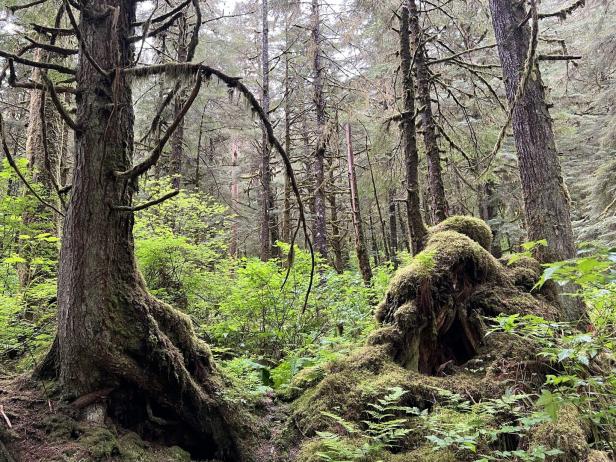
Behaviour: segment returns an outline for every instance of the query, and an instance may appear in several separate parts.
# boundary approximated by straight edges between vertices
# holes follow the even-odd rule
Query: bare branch
[[[52,63],[48,63],[35,61],[10,53],[4,51],[0,49],[0,57],[7,59],[12,60],[18,63],[28,66],[54,70],[66,74],[73,75],[77,74],[75,70],[64,66]]]
[[[48,51],[66,56],[74,55],[78,53],[78,50],[65,48],[54,45],[47,44],[38,42],[31,38],[27,36],[23,37],[32,44],[36,48],[42,49]]]
[[[20,5],[16,5],[8,6],[7,9],[11,11],[14,15],[17,11],[39,5],[46,2],[48,0],[35,0],[31,2],[26,4]]]
[[[186,0],[180,4],[175,8],[164,14],[155,18],[146,21],[134,22],[130,26],[137,27],[142,27],[145,23],[149,22],[153,24],[164,21],[170,17],[176,14],[185,8],[189,4],[190,4],[192,0]]]
[[[582,59],[582,56],[578,55],[538,55],[537,59],[541,61],[551,61],[566,60],[564,61],[577,60]]]
[[[42,78],[50,94],[53,103],[61,117],[66,122],[69,127],[75,131],[78,131],[78,124],[73,120],[64,106],[60,100],[52,83],[48,76],[42,73]]]
[[[142,210],[159,204],[179,194],[179,190],[175,190],[170,192],[157,199],[147,202],[138,206],[113,206],[112,208],[115,210],[129,212],[134,212]]]
[[[120,178],[135,178],[144,173],[157,162],[162,152],[164,147],[180,123],[198,95],[202,82],[202,76],[197,72],[197,79],[194,87],[189,97],[172,123],[167,129],[156,146],[145,160],[126,171],[122,172],[116,172],[116,176]]]
[[[571,5],[558,11],[550,13],[546,13],[538,14],[538,19],[544,19],[552,17],[557,17],[561,19],[565,19],[577,9],[585,6],[587,0],[577,0]]]

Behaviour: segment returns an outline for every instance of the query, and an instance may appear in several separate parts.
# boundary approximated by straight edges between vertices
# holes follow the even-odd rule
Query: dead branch
[[[145,160],[126,171],[122,172],[116,172],[116,176],[120,178],[135,178],[144,173],[150,168],[156,164],[166,144],[180,123],[198,95],[202,82],[202,77],[198,71],[196,83],[189,97],[172,123],[167,129],[156,146]]]
[[[159,204],[169,199],[174,197],[179,194],[179,190],[175,190],[166,194],[159,198],[145,203],[138,206],[113,206],[112,208],[115,210],[127,212],[136,212]]]
[[[22,57],[18,55],[6,52],[0,49],[0,57],[28,66],[41,68],[46,69],[55,70],[62,73],[72,75],[76,75],[76,70],[60,65],[52,63],[48,63],[35,61]]]
[[[67,110],[62,103],[59,98],[54,86],[49,78],[44,74],[42,74],[42,78],[44,82],[49,93],[53,103],[61,117],[66,122],[69,127],[75,131],[78,131],[79,128],[77,123],[72,119]]]
[[[8,6],[7,9],[12,12],[11,13],[15,14],[17,11],[39,5],[44,3],[48,0],[35,0],[31,2],[26,4]]]
[[[562,9],[555,12],[549,13],[538,14],[538,19],[544,19],[553,17],[557,17],[563,20],[565,19],[577,9],[585,6],[587,0],[578,0],[568,7]]]
[[[36,48],[38,48],[65,56],[74,55],[78,53],[78,50],[61,47],[54,45],[47,44],[35,41],[35,40],[27,36],[23,37],[29,42]]]
[[[2,405],[0,405],[0,414],[4,419],[9,429],[10,429],[12,428],[12,424],[10,420],[6,414],[4,410],[4,406]]]

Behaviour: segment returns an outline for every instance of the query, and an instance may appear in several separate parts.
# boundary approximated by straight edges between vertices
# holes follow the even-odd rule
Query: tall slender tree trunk
[[[421,212],[418,176],[418,167],[419,161],[417,145],[415,118],[415,94],[411,63],[412,59],[410,47],[409,24],[409,10],[405,3],[400,10],[400,49],[403,97],[402,132],[405,163],[405,172],[407,193],[406,207],[413,255],[423,249],[423,243],[427,234],[427,230]]]
[[[437,138],[436,127],[432,110],[430,86],[430,74],[427,63],[427,57],[422,29],[419,23],[419,13],[415,0],[407,0],[406,2],[409,12],[409,18],[410,34],[412,39],[417,85],[418,100],[421,106],[420,110],[422,122],[423,137],[428,165],[429,180],[428,184],[432,222],[435,224],[445,219],[448,213],[441,166],[440,155]]]
[[[518,101],[514,103],[516,93],[524,71],[530,42],[531,32],[526,22],[528,15],[525,2],[513,2],[509,0],[490,0],[492,21],[505,80],[506,93],[510,105],[514,104],[512,116],[512,126],[518,157],[518,161],[525,207],[525,215],[529,241],[547,239],[547,247],[539,249],[538,256],[542,262],[550,262],[572,258],[576,253],[571,225],[569,197],[562,176],[551,119],[546,102],[544,86],[538,66],[533,62],[532,75]],[[565,318],[578,321],[583,315],[583,307],[578,303],[565,303],[563,307]]]
[[[58,276],[58,302],[59,310],[57,343],[47,359],[59,368],[59,378],[66,395],[76,397],[106,389],[107,401],[91,403],[85,409],[85,417],[100,422],[109,414],[127,425],[145,415],[147,405],[155,412],[163,412],[178,422],[178,430],[200,441],[200,451],[208,458],[218,458],[228,461],[242,460],[238,445],[237,427],[230,422],[234,414],[218,396],[222,383],[216,372],[209,348],[195,337],[188,317],[151,296],[136,266],[133,235],[133,213],[115,208],[132,204],[134,180],[125,180],[114,173],[131,168],[134,146],[133,131],[134,119],[132,93],[128,79],[120,70],[133,64],[133,48],[129,39],[132,33],[136,4],[135,0],[101,0],[80,3],[91,12],[81,17],[79,24],[82,41],[76,80],[77,92],[77,131],[75,135],[75,163],[70,204],[66,215]],[[84,55],[84,46],[101,68],[111,72],[102,76]]]
[[[239,207],[239,194],[238,173],[239,165],[238,161],[239,155],[238,145],[235,140],[232,144],[231,166],[232,170],[231,175],[232,175],[231,184],[231,201],[233,212],[236,213]],[[239,225],[237,217],[233,217],[231,236],[231,240],[229,248],[229,252],[231,256],[236,257],[238,256],[239,244],[239,230],[238,232]]]
[[[330,191],[327,196],[330,207],[332,232],[331,241],[331,246],[333,253],[333,265],[338,273],[342,273],[344,270],[345,264],[343,244],[342,233],[341,235],[340,219],[338,213],[338,207],[336,193],[336,188],[333,165],[333,158],[329,163],[329,177]]]
[[[290,14],[287,10],[285,21],[285,48],[287,48],[284,58],[285,68],[284,73],[284,106],[285,116],[284,120],[285,134],[285,149],[288,155],[291,156],[292,143],[291,136],[291,103],[290,98],[291,94],[290,79],[290,54],[288,49],[290,45],[289,30]],[[283,242],[289,243],[291,239],[291,181],[285,168],[284,173],[284,190],[282,226],[282,233],[281,237]],[[287,0],[287,9],[289,9],[289,5]]]
[[[325,129],[326,122],[325,103],[323,84],[322,43],[320,11],[319,0],[312,0],[311,30],[313,53],[313,77],[314,99],[317,129],[317,139],[315,149],[315,155],[313,167],[314,175],[314,204],[315,214],[313,228],[314,249],[323,257],[327,258],[327,237],[325,191],[325,180],[324,169],[326,148]]]
[[[351,128],[350,124],[346,124],[345,129],[347,148],[348,174],[351,199],[351,209],[354,229],[355,245],[360,271],[365,284],[369,285],[372,278],[372,271],[370,266],[370,262],[364,236],[359,200],[355,170],[355,164],[351,133]]]
[[[389,216],[390,252],[392,261],[397,267],[398,238],[397,221],[396,211],[395,189],[391,187],[388,191],[388,206]]]
[[[184,153],[184,141],[185,123],[183,118],[172,135],[171,143],[170,166],[170,172],[172,176],[172,185],[174,189],[179,189],[181,185],[182,168],[182,164]],[[177,61],[181,63],[186,62],[188,57],[187,36],[187,20],[185,14],[182,14],[178,20]],[[177,117],[186,101],[186,90],[182,87],[178,92],[174,99],[174,118]]]

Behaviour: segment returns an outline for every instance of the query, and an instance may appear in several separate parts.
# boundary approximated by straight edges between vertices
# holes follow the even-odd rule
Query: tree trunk
[[[348,172],[349,183],[351,199],[351,209],[354,229],[355,245],[360,271],[365,284],[369,285],[372,278],[372,272],[368,253],[365,241],[361,216],[357,185],[355,173],[355,165],[351,134],[351,128],[350,124],[346,124],[345,129],[347,148]]]
[[[239,157],[237,141],[232,143],[232,156],[231,160],[232,162],[231,199],[232,209],[234,213],[237,213],[239,206],[238,164],[238,155]],[[231,240],[229,250],[230,255],[234,257],[238,257],[239,238],[238,227],[239,227],[238,218],[234,216],[233,219],[231,234]]]
[[[262,188],[260,196],[261,221],[260,232],[260,257],[262,261],[268,261],[272,256],[272,205],[273,199],[271,189],[271,181],[270,148],[266,131],[263,126],[262,131],[260,172],[261,184]],[[262,68],[261,103],[265,114],[269,114],[270,107],[269,80],[269,37],[268,14],[268,0],[262,0],[262,35],[261,64]]]
[[[58,278],[58,298],[59,314],[56,358],[61,383],[66,395],[76,397],[102,390],[112,390],[105,404],[89,405],[84,412],[87,419],[101,421],[107,413],[127,426],[136,425],[148,406],[176,421],[188,440],[198,439],[198,458],[218,458],[228,461],[242,460],[237,442],[236,426],[230,420],[234,414],[218,396],[222,382],[216,372],[209,348],[195,337],[188,317],[152,297],[148,292],[136,265],[132,232],[134,218],[132,213],[115,209],[117,205],[131,205],[135,182],[117,178],[113,172],[128,170],[132,164],[134,115],[131,88],[125,74],[113,71],[103,77],[84,56],[83,47],[87,47],[92,58],[104,69],[114,70],[130,66],[133,59],[133,48],[129,41],[135,16],[136,1],[130,0],[102,0],[86,4],[95,14],[81,17],[79,26],[83,40],[76,79],[77,89],[77,123],[80,128],[75,134],[75,163],[70,204],[66,215]],[[186,448],[190,441],[182,441]]]
[[[314,173],[314,204],[315,214],[313,228],[314,249],[327,259],[327,239],[324,168],[326,147],[325,132],[326,119],[325,110],[325,102],[323,90],[323,66],[321,60],[321,46],[322,36],[320,30],[320,11],[319,0],[312,0],[312,28],[311,32],[313,49],[314,99],[317,128],[317,137],[313,169]]]
[[[397,222],[396,210],[395,193],[395,189],[390,188],[388,192],[388,205],[389,217],[390,251],[391,259],[395,266],[397,266],[398,239]]]
[[[329,163],[329,180],[331,189],[329,194],[327,195],[331,213],[331,224],[332,230],[331,245],[333,252],[333,265],[336,271],[341,274],[344,270],[345,264],[343,242],[338,213],[338,207],[337,203],[336,192],[333,163],[333,158]]]
[[[430,75],[427,63],[427,57],[423,35],[419,22],[419,14],[415,0],[407,0],[407,5],[409,12],[409,20],[410,32],[413,44],[415,71],[417,82],[418,101],[421,105],[420,109],[422,121],[423,136],[428,166],[429,180],[428,185],[432,223],[436,224],[445,219],[448,213],[442,174],[436,129],[431,104]]]
[[[409,28],[409,11],[407,6],[403,5],[400,14],[400,49],[403,95],[403,105],[402,124],[407,194],[406,206],[413,254],[417,253],[422,249],[427,232],[421,213],[418,177],[418,166],[419,160],[418,156],[415,121],[415,95],[413,79],[411,68],[411,59]]]
[[[172,176],[172,185],[174,189],[179,189],[181,185],[182,167],[182,163],[184,152],[184,130],[185,126],[184,119],[182,119],[176,129],[172,136],[171,143],[170,168],[170,172]],[[187,27],[187,20],[185,14],[182,14],[178,20],[177,62],[182,63],[187,62],[188,54],[186,31]],[[177,117],[186,101],[186,92],[185,88],[180,88],[174,99],[174,119]]]
[[[518,101],[514,102],[519,83],[523,74],[531,36],[530,28],[525,22],[528,17],[525,3],[506,0],[490,0],[492,20],[505,81],[506,94],[510,105],[514,105],[512,116],[512,127],[517,150],[520,174],[525,205],[524,209],[529,240],[533,241],[547,239],[548,246],[538,250],[538,257],[543,263],[573,258],[576,253],[571,225],[569,197],[562,177],[551,119],[546,102],[544,88],[539,69],[535,66],[525,88]],[[566,303],[564,307],[566,319],[579,320],[583,313],[583,308],[578,304]]]

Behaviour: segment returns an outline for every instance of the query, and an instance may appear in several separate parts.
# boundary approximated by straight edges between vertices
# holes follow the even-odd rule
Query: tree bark
[[[325,108],[325,101],[323,87],[323,66],[321,60],[322,51],[321,47],[322,37],[320,29],[320,9],[319,0],[312,0],[311,32],[313,51],[313,75],[314,99],[317,130],[317,137],[313,169],[314,175],[314,205],[315,213],[313,229],[314,248],[323,258],[327,258],[327,237],[325,191],[325,181],[324,168],[326,147],[325,132],[326,119]]]
[[[533,63],[532,75],[528,80],[525,90],[514,104],[516,93],[524,71],[530,43],[531,31],[526,22],[528,16],[525,3],[506,0],[490,0],[492,20],[505,81],[506,94],[510,105],[513,105],[512,122],[513,133],[517,150],[520,175],[525,206],[524,208],[529,241],[547,239],[547,247],[540,248],[537,255],[543,263],[573,258],[576,253],[571,225],[569,197],[562,176],[551,119],[546,102],[544,87],[539,68]],[[571,320],[577,320],[582,317],[583,309],[579,304],[570,304],[577,306],[564,307],[566,317]]]
[[[356,176],[355,175],[355,164],[354,157],[351,134],[351,128],[350,124],[346,124],[345,129],[347,148],[348,174],[351,199],[351,209],[354,229],[355,245],[360,271],[363,279],[366,285],[370,284],[372,277],[372,272],[368,253],[365,241],[359,201]]]
[[[419,22],[419,14],[415,0],[407,0],[407,5],[409,12],[409,20],[410,34],[412,39],[417,86],[418,100],[421,106],[420,110],[422,121],[423,136],[428,166],[429,179],[428,184],[431,216],[433,224],[438,223],[446,218],[448,213],[448,207],[445,194],[437,137],[436,126],[434,120],[431,103],[430,80],[430,74],[427,63],[427,55],[423,35]]]
[[[239,155],[237,142],[232,142],[232,153],[231,160],[232,164],[231,194],[231,201],[233,212],[237,213],[239,205],[238,164],[239,166],[238,159]],[[238,230],[239,226],[237,217],[233,217],[231,236],[231,240],[229,250],[230,255],[234,257],[238,257],[239,243],[239,234]]]
[[[268,261],[272,256],[272,231],[271,227],[272,223],[272,203],[271,180],[270,149],[266,130],[263,126],[262,131],[261,151],[260,174],[261,188],[260,201],[261,216],[260,231],[260,257],[262,261]],[[261,102],[264,112],[268,115],[270,110],[269,65],[269,36],[268,13],[268,0],[262,0],[262,31],[261,68],[262,66]]]
[[[182,119],[173,134],[171,140],[170,167],[170,172],[172,176],[172,185],[174,189],[180,189],[182,174],[182,162],[184,154],[184,138],[185,124],[184,119]],[[188,55],[187,38],[187,22],[186,15],[182,14],[178,20],[178,25],[177,58],[177,62],[182,63],[187,62]],[[186,101],[186,92],[185,88],[180,88],[174,99],[174,119],[177,117]]]
[[[411,65],[412,59],[410,47],[409,24],[409,8],[403,4],[400,14],[400,49],[403,97],[402,132],[405,163],[406,189],[407,188],[406,200],[407,217],[413,254],[418,253],[423,248],[423,244],[427,234],[427,229],[424,223],[421,211],[419,191],[418,172],[419,159],[418,155],[415,120],[415,92]]]
[[[113,389],[106,403],[89,406],[85,411],[86,418],[101,421],[107,413],[125,424],[135,423],[149,403],[181,423],[183,432],[200,440],[202,455],[228,461],[242,460],[238,443],[237,427],[231,421],[234,414],[218,396],[223,383],[216,372],[209,348],[195,337],[189,317],[150,296],[136,265],[132,232],[134,219],[132,212],[117,210],[115,206],[130,206],[135,188],[134,181],[117,178],[113,173],[131,168],[134,144],[133,133],[134,117],[131,87],[124,73],[111,71],[108,76],[101,75],[83,53],[84,46],[101,68],[111,70],[129,67],[133,60],[133,48],[129,41],[135,16],[136,1],[130,0],[102,0],[85,4],[93,12],[107,12],[99,17],[82,15],[79,26],[82,38],[77,75],[77,121],[79,128],[75,136],[75,163],[70,204],[66,215],[58,276],[58,302],[59,310],[57,346],[50,354],[56,357],[60,381],[67,396],[79,397],[104,389]]]

